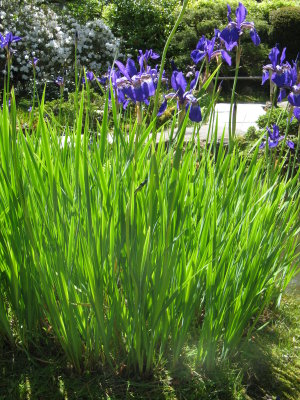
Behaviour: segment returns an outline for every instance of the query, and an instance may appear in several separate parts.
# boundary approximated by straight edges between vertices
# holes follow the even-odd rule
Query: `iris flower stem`
[[[273,93],[272,100],[271,110],[268,118],[266,127],[269,126],[275,104],[277,93],[277,88],[276,85]],[[265,153],[266,163],[268,171],[268,177],[270,173],[270,168],[271,164],[269,161],[269,143],[267,139],[265,149]],[[271,91],[271,78],[270,76],[270,93]],[[271,94],[270,95],[271,97]]]
[[[136,107],[137,117],[138,125],[141,126],[142,124],[142,116],[141,107],[141,103],[137,101],[136,103]]]
[[[184,121],[185,117],[185,107],[181,108],[180,108],[178,116],[178,129],[179,131]]]
[[[9,100],[10,90],[10,79],[11,63],[11,57],[9,53],[9,50],[7,50],[7,79],[6,92]]]
[[[283,151],[285,146],[287,137],[289,132],[290,124],[293,113],[293,107],[290,107],[289,114],[288,112],[288,117],[286,127],[286,129],[280,152],[279,160],[281,160],[283,155]]]
[[[34,117],[35,101],[36,85],[36,72],[34,64],[33,65],[33,79],[34,77],[33,93],[32,106],[30,116],[30,124],[29,128],[31,128],[33,121]]]
[[[235,94],[239,69],[240,64],[241,48],[240,43],[239,43],[237,48],[236,55],[236,59],[235,76],[232,90],[230,107],[229,120],[229,150],[232,151],[233,142],[232,131],[232,117],[233,107],[235,100]],[[235,134],[235,129],[234,132]]]
[[[271,108],[267,122],[267,125],[268,127],[273,113],[274,107],[275,109],[275,105],[277,94],[277,87],[276,85],[273,93],[273,94],[271,106]],[[270,79],[270,86],[271,84],[271,77]]]
[[[166,57],[167,51],[172,40],[182,19],[187,6],[189,0],[184,0],[180,13],[170,34],[166,42],[163,52],[160,67],[159,79],[158,79],[155,98],[153,111],[152,120],[154,120],[153,125],[153,137],[154,143],[156,140],[156,118],[157,114],[158,106],[160,91],[161,84],[164,67],[166,61]]]
[[[269,77],[270,85],[270,99],[272,106],[275,104],[275,101],[277,93],[276,94],[277,90],[277,86],[273,83],[272,79],[272,75],[270,72],[270,79]]]
[[[63,97],[64,85],[61,85],[60,88],[60,97],[59,112],[59,124],[61,124],[61,120],[62,106]]]

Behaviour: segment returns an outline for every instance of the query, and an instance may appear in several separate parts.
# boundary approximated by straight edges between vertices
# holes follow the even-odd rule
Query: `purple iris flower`
[[[88,83],[89,81],[92,82],[95,78],[95,76],[93,72],[91,71],[87,71],[86,74],[85,73]],[[87,83],[85,81],[85,76],[83,76],[82,78],[82,82],[83,84]]]
[[[39,60],[38,58],[34,57],[33,59],[29,61],[29,64],[33,66],[34,68],[36,66]]]
[[[118,70],[113,69],[109,68],[107,73],[101,77],[99,77],[95,78],[99,81],[101,85],[105,86],[106,90],[109,90],[109,100],[111,100],[110,83],[112,86],[113,92],[115,97],[116,97],[118,103],[123,105],[125,109],[128,104],[128,100],[126,100],[124,92],[124,89],[128,84],[127,78],[121,76],[120,71]]]
[[[58,76],[55,81],[56,84],[61,87],[62,86],[64,85],[64,78],[60,76]]]
[[[202,121],[201,110],[197,100],[192,93],[192,90],[186,91],[187,83],[182,72],[177,71],[173,71],[171,79],[171,85],[175,92],[174,93],[170,93],[164,96],[164,101],[160,107],[157,116],[161,116],[165,112],[167,108],[167,101],[170,99],[177,99],[177,105],[178,109],[182,109],[184,106],[186,111],[190,108],[189,115],[190,120],[194,122],[198,122]]]
[[[289,95],[288,96],[288,100],[291,105],[295,107],[300,107],[300,83],[296,84],[291,87],[291,91]]]
[[[296,119],[300,122],[300,108],[294,108],[293,113]]]
[[[155,60],[159,58],[160,56],[151,49],[150,50],[146,50],[144,54],[142,51],[143,50],[139,50],[138,62],[139,62],[141,72],[144,72],[144,68],[148,69],[147,68],[147,65],[148,61],[150,58]]]
[[[154,81],[155,75],[157,76],[157,70],[151,68],[147,66],[146,70],[142,69],[139,73],[137,70],[134,61],[131,59],[129,57],[125,65],[119,61],[114,62],[118,66],[120,73],[124,76],[116,82],[119,86],[125,96],[135,103],[138,102],[143,102],[148,105],[149,103],[148,98],[154,95],[156,89]]]
[[[191,90],[195,88],[197,81],[198,83],[199,71],[196,71],[195,74],[195,76],[193,80],[192,80],[190,84],[190,88]]]
[[[197,44],[196,49],[191,52],[191,57],[195,64],[197,64],[206,57],[207,57],[208,61],[212,59],[221,55],[221,56],[225,62],[226,61],[228,65],[231,65],[231,58],[225,50],[221,49],[214,50],[216,40],[217,36],[214,36],[212,40],[209,40],[203,35],[200,39]]]
[[[287,95],[287,91],[293,91],[297,94],[297,89],[296,85],[297,79],[297,65],[294,61],[292,66],[287,62],[284,66],[284,67],[277,70],[277,72],[272,75],[272,80],[280,90],[278,98],[278,101],[282,101]]]
[[[267,127],[268,135],[268,144],[269,148],[273,148],[277,146],[281,140],[282,141],[284,138],[284,136],[280,136],[279,129],[279,128],[275,123],[273,126],[273,131],[271,131],[269,127]],[[287,146],[291,148],[292,150],[294,147],[294,143],[288,140],[286,142]],[[264,142],[258,147],[261,149],[265,147],[266,142]]]
[[[227,11],[228,24],[226,28],[222,30],[220,34],[220,38],[225,44],[227,51],[231,51],[235,47],[238,45],[239,38],[243,33],[243,31],[249,29],[251,39],[255,46],[258,46],[260,43],[260,39],[256,31],[254,26],[254,22],[245,21],[247,16],[248,12],[244,5],[240,2],[235,13],[236,17],[236,21],[232,21],[231,16],[231,8],[228,4],[227,7],[228,13]]]
[[[99,77],[96,78],[99,83],[104,86],[107,84],[109,77],[108,75],[103,75],[105,76]]]
[[[276,46],[273,48],[271,50],[268,57],[271,62],[271,64],[264,65],[263,68],[262,85],[271,77],[276,75],[277,74],[283,73],[284,71],[290,67],[291,66],[287,63],[284,64],[285,56],[286,52],[286,48],[284,48],[280,57],[280,53],[277,43]]]
[[[287,95],[287,90],[290,91],[297,81],[297,66],[296,62],[293,62],[293,67],[289,62],[285,62],[285,58],[286,48],[283,49],[281,55],[277,45],[270,50],[269,57],[271,64],[264,65],[263,69],[262,84],[264,84],[267,80],[271,78],[274,83],[280,90],[278,98],[278,101],[282,101]]]
[[[18,36],[15,36],[11,33],[13,32],[9,32],[4,36],[3,37],[0,33],[0,44],[1,48],[5,48],[9,50],[12,43],[14,43],[20,41],[22,38]]]

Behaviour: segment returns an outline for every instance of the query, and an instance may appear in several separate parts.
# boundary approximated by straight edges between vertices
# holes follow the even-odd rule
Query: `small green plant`
[[[281,108],[275,108],[267,110],[267,112],[263,115],[258,118],[257,122],[258,126],[261,129],[265,129],[266,125],[273,126],[271,125],[276,124],[279,126],[280,132],[284,132],[286,130],[287,122],[289,115],[290,114],[288,110],[280,107]],[[298,128],[299,124],[296,118],[295,117],[289,125],[289,135],[292,136],[298,136]]]

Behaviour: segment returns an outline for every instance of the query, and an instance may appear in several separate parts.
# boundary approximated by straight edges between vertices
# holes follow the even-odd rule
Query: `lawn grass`
[[[230,364],[220,364],[209,374],[195,366],[194,355],[196,351],[192,345],[192,339],[184,351],[182,361],[173,371],[167,362],[156,367],[151,376],[143,379],[133,375],[129,375],[125,368],[120,367],[119,372],[114,374],[105,370],[88,371],[81,375],[77,374],[70,366],[51,338],[51,333],[47,333],[49,347],[34,347],[28,357],[24,352],[1,343],[0,360],[0,400],[30,399],[50,399],[54,400],[89,399],[199,399],[207,400],[218,399],[281,399],[298,400],[300,395],[300,361],[299,357],[300,335],[299,321],[300,313],[300,293],[294,290],[284,295],[280,310],[266,310],[258,322],[262,326],[268,321],[268,325],[256,333],[249,342],[241,344],[239,355],[230,360]]]

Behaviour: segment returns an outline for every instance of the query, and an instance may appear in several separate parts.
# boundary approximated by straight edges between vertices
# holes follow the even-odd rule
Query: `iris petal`
[[[229,22],[231,22],[232,21],[231,16],[231,8],[229,4],[227,4],[227,17]]]
[[[280,53],[278,48],[275,46],[276,47],[272,48],[269,54],[269,56],[268,56],[271,62],[274,69],[275,69],[276,65],[277,65],[278,57],[279,53]]]
[[[278,139],[279,137],[279,128],[275,123],[273,126],[273,133],[272,137],[271,135],[269,136],[273,138],[271,139]]]
[[[192,102],[189,113],[189,117],[192,122],[200,122],[202,119],[201,110],[199,105],[197,104],[194,105]]]
[[[173,89],[178,92],[178,95],[181,99],[186,89],[187,83],[182,72],[174,71],[171,78],[171,84]]]
[[[132,77],[135,75],[137,75],[137,70],[135,64],[135,63],[132,59],[128,58],[126,65],[126,69],[128,72],[131,78]]]
[[[222,58],[230,67],[231,65],[231,58],[228,53],[224,50],[222,50],[221,53]]]
[[[131,80],[131,77],[128,72],[126,68],[123,63],[119,62],[121,61],[116,60],[115,63],[119,69],[122,74],[129,80]]]
[[[190,89],[194,89],[195,86],[197,82],[199,74],[199,71],[196,71],[195,76],[195,78],[191,81],[190,85]]]
[[[269,78],[269,71],[265,71],[264,73],[263,71],[262,80],[262,86]]]
[[[134,90],[134,96],[136,101],[142,102],[144,98],[144,92],[142,87],[140,86],[136,86],[138,87],[134,87],[133,92]]]
[[[191,52],[191,57],[194,63],[197,64],[205,57],[205,54],[202,50],[202,52],[196,49]]]
[[[165,99],[163,103],[161,105],[158,111],[157,117],[158,116],[160,116],[166,111],[167,107],[167,100]]]
[[[246,8],[245,7],[242,3],[239,3],[239,5],[236,10],[236,16],[237,26],[240,27],[241,23],[245,21],[247,14],[248,13]]]
[[[278,141],[278,140],[273,141],[269,140],[269,144],[268,142],[269,146],[269,148],[273,148],[277,146],[279,142]]]
[[[299,122],[300,120],[300,108],[295,108],[293,114],[294,112],[294,115]]]
[[[282,52],[280,59],[280,63],[281,65],[284,61],[286,56],[286,47],[285,47]]]
[[[286,80],[287,77],[285,73],[279,74],[274,73],[272,76],[272,80],[279,88],[286,85]]]
[[[261,42],[260,38],[255,29],[251,29],[250,31],[250,35],[251,39],[255,46],[258,46]]]
[[[290,104],[296,107],[300,107],[300,94],[290,93],[288,96],[288,100]]]
[[[228,29],[230,28],[225,28],[220,34],[220,38],[224,41],[225,45],[227,51],[231,51],[235,46],[236,48],[239,38],[239,30],[236,28]]]

